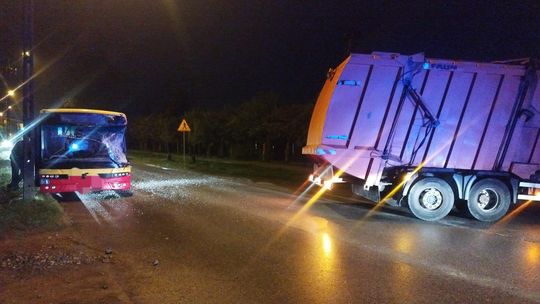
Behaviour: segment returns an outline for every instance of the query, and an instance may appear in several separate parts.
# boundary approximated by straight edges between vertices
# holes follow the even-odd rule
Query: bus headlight
[[[68,177],[68,175],[66,174],[42,174],[41,177],[43,179],[67,179]]]
[[[0,144],[0,148],[9,149],[13,148],[13,143],[9,140],[3,140]]]

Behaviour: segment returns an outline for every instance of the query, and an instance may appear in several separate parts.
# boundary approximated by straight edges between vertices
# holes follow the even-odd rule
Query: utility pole
[[[24,24],[22,60],[23,66],[23,122],[24,128],[29,128],[34,119],[33,80],[32,82],[33,68],[33,0],[25,0],[24,5]],[[27,202],[34,198],[35,184],[35,143],[34,128],[24,130],[23,137],[23,164],[22,168],[23,180],[23,200]]]

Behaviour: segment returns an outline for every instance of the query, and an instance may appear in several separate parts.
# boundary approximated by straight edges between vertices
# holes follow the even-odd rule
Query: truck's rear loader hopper
[[[315,106],[309,129],[307,144],[303,149],[303,154],[317,155],[321,167],[330,166],[341,176],[320,176],[316,171],[310,178],[330,189],[332,182],[350,181],[355,193],[376,201],[383,200],[400,205],[407,205],[416,216],[425,220],[438,220],[447,215],[455,204],[465,202],[470,213],[481,221],[495,221],[505,215],[511,204],[523,200],[540,201],[540,148],[538,144],[540,133],[540,89],[538,85],[539,74],[534,61],[495,63],[468,62],[425,58],[422,53],[410,56],[376,52],[371,54],[352,54],[335,69],[331,69]]]

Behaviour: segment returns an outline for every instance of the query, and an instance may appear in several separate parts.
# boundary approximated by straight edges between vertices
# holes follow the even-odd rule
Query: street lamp
[[[12,109],[12,108],[11,104],[9,107],[8,105],[8,109]]]
[[[14,97],[15,95],[15,90],[8,90],[7,95],[11,97]]]

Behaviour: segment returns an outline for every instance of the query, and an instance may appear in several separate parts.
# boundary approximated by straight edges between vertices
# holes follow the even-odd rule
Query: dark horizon
[[[354,52],[390,51],[405,54],[424,52],[429,57],[487,61],[540,56],[540,3],[531,0],[511,4],[483,2],[473,4],[463,1],[415,1],[405,4],[394,1],[371,2],[363,1],[301,3],[280,1],[229,1],[225,4],[217,1],[91,1],[81,2],[35,1],[34,18],[36,71],[50,65],[36,80],[36,109],[68,99],[79,105],[138,113],[170,108],[176,111],[185,111],[194,106],[221,107],[247,100],[259,94],[276,94],[285,102],[313,102],[322,86],[328,68],[336,66],[346,55],[348,47]],[[2,7],[0,63],[5,67],[8,62],[16,62],[21,51],[22,33],[22,2],[13,0],[3,0]],[[13,86],[17,81],[13,75],[8,81]]]

